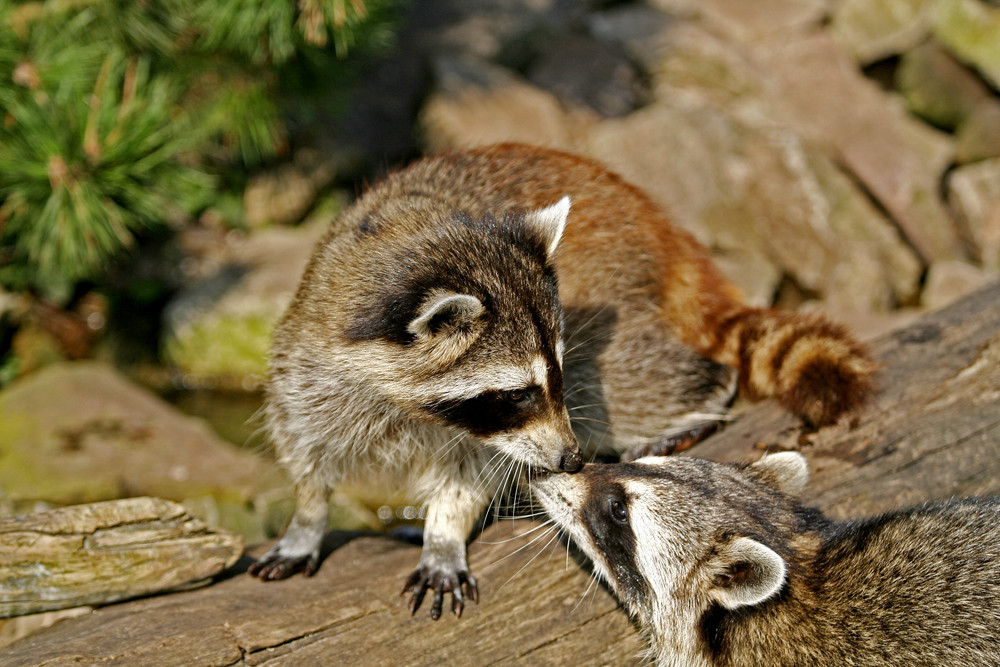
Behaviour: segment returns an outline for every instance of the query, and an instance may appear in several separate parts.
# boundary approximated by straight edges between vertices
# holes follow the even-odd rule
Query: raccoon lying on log
[[[428,590],[433,591],[432,618],[439,618],[445,594],[451,592],[453,613],[461,614],[466,598],[478,599],[477,584],[466,563],[466,540],[491,501],[526,468],[572,473],[583,465],[578,441],[587,457],[660,447],[707,433],[723,418],[739,386],[751,398],[774,397],[812,426],[826,425],[858,407],[870,392],[874,367],[864,349],[840,327],[821,318],[744,306],[692,236],[676,228],[643,192],[592,161],[552,150],[509,144],[425,158],[377,183],[340,216],[316,248],[295,297],[275,332],[265,410],[277,456],[296,486],[297,508],[281,540],[250,569],[265,581],[316,570],[332,487],[343,480],[389,483],[428,505],[421,560],[404,586],[414,613]]]
[[[746,466],[682,457],[646,457],[633,463],[589,464],[574,476],[539,473],[530,486],[548,514],[592,560],[596,572],[607,581],[651,643],[650,657],[661,667],[710,667],[764,665],[775,667],[830,666],[996,665],[1000,659],[1000,499],[975,498],[925,505],[856,521],[834,522],[795,500],[809,478],[804,457],[787,451]]]

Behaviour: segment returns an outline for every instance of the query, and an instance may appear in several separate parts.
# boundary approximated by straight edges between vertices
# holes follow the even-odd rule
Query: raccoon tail
[[[750,399],[774,398],[809,424],[817,427],[835,422],[840,417],[855,410],[869,398],[874,386],[873,377],[878,366],[871,360],[865,347],[848,334],[845,328],[818,315],[808,315],[770,309],[742,308],[718,323],[716,343],[706,353],[715,360],[738,368],[741,392]]]

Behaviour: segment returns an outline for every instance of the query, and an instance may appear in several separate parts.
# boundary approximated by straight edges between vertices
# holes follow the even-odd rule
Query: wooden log
[[[203,522],[190,516],[182,505],[157,498],[132,498],[77,506],[0,519],[0,618],[86,605],[100,605],[158,592],[206,583],[214,576],[237,561],[243,550],[242,537],[228,532],[209,530]]]
[[[264,583],[243,574],[249,560],[241,561],[228,578],[211,587],[115,605],[61,623],[19,641],[0,655],[0,666],[114,663],[210,665],[433,664],[634,665],[643,643],[615,601],[559,543],[540,548],[549,538],[525,521],[492,526],[470,548],[470,564],[481,583],[481,604],[468,606],[461,620],[447,615],[433,623],[424,608],[411,618],[397,590],[420,556],[418,548],[381,536],[330,535],[326,547],[331,552],[315,577]],[[883,364],[878,395],[854,425],[841,424],[805,435],[793,419],[771,404],[754,407],[726,430],[692,450],[689,455],[736,460],[756,459],[763,451],[759,445],[802,448],[815,473],[807,498],[835,516],[855,516],[930,499],[978,493],[1000,493],[1000,286],[996,284],[875,343],[872,349]]]
[[[243,573],[251,560],[244,558],[230,577],[211,587],[111,606],[61,623],[21,640],[0,654],[1,666],[115,663],[139,664],[238,665],[519,664],[527,665],[632,664],[642,646],[629,622],[613,600],[567,552],[564,546],[548,543],[549,535],[524,534],[537,526],[528,522],[504,522],[488,529],[470,548],[470,565],[482,583],[480,604],[469,604],[460,620],[446,613],[438,622],[430,621],[426,605],[412,618],[398,589],[419,558],[419,547],[385,537],[332,533],[324,547],[331,552],[314,578],[295,577],[279,582],[263,582]]]

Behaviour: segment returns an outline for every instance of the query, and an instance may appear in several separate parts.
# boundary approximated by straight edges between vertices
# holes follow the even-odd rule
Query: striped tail
[[[775,310],[745,308],[719,322],[717,343],[707,353],[714,359],[738,368],[741,391],[750,399],[774,398],[813,427],[832,423],[861,406],[873,391],[873,376],[877,368],[864,347],[847,333],[845,328],[818,315],[809,315]]]

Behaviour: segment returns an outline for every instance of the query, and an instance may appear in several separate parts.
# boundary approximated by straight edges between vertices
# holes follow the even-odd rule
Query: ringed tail
[[[774,398],[813,427],[830,424],[861,406],[874,391],[873,377],[877,367],[862,344],[849,335],[844,327],[816,314],[802,314],[771,309],[743,308],[719,322],[717,348],[710,357],[738,368],[740,389],[750,399]]]

